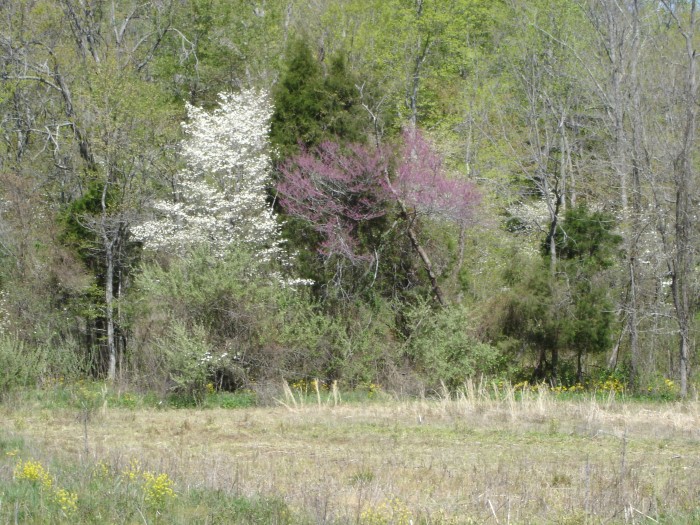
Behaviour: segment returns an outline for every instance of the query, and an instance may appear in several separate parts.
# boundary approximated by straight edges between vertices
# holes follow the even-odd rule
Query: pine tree
[[[271,121],[271,139],[282,159],[296,153],[298,145],[307,147],[319,144],[323,138],[322,122],[324,93],[322,72],[307,43],[301,39],[292,44],[288,53],[289,59],[288,67],[274,95],[275,108]]]

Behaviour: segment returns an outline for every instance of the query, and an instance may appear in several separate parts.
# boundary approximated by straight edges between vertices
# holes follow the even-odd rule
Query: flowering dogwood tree
[[[272,108],[265,93],[252,90],[244,90],[239,93],[219,93],[219,106],[212,112],[187,104],[188,122],[182,124],[186,137],[182,144],[182,154],[188,166],[179,173],[172,199],[158,201],[154,204],[155,218],[134,228],[132,233],[150,249],[161,249],[180,253],[188,247],[200,244],[207,244],[214,253],[221,256],[233,245],[242,245],[255,252],[259,260],[271,260],[280,255],[282,242],[278,224],[266,199],[266,186],[269,181],[271,166],[269,138],[269,130]]]

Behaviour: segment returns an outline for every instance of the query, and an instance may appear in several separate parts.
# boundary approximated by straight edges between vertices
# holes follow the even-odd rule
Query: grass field
[[[560,396],[544,390],[519,392],[473,387],[456,396],[405,400],[379,394],[363,402],[346,402],[325,392],[304,396],[281,392],[275,407],[228,409],[161,409],[136,403],[131,408],[109,401],[106,390],[80,406],[16,399],[0,406],[0,519],[2,523],[165,523],[455,524],[700,523],[700,404],[697,400],[680,403],[627,400],[613,394]]]

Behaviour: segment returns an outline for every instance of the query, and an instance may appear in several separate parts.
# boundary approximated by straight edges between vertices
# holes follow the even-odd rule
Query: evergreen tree
[[[555,236],[560,260],[559,265],[568,289],[569,303],[566,316],[562,321],[561,332],[562,344],[576,351],[576,378],[579,383],[583,380],[583,356],[600,353],[610,348],[611,341],[611,331],[614,319],[613,308],[608,285],[603,278],[602,272],[612,265],[617,254],[616,249],[622,239],[612,231],[615,224],[613,217],[601,211],[592,212],[582,205],[566,210],[564,223]]]
[[[297,153],[299,146],[307,148],[316,146],[327,140],[338,141],[342,143],[357,142],[364,142],[363,126],[365,118],[359,103],[355,79],[347,68],[343,54],[336,54],[331,60],[328,74],[324,76],[321,66],[313,56],[311,49],[305,40],[297,40],[290,47],[287,69],[278,88],[274,94],[274,111],[271,121],[271,142],[276,146],[281,159],[285,159]]]
[[[297,40],[290,46],[287,69],[274,95],[274,112],[271,119],[271,142],[276,147],[281,158],[285,158],[296,152],[299,144],[307,147],[319,144],[323,138],[322,121],[324,102],[323,78],[319,65],[312,55],[311,49],[304,40]]]
[[[348,70],[346,61],[343,55],[339,53],[332,58],[328,75],[324,80],[323,113],[323,125],[324,134],[339,138],[344,142],[365,142],[364,125],[366,118],[364,111],[360,107],[356,80],[353,74]]]

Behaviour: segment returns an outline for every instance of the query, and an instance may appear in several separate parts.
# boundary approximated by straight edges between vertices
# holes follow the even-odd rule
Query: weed
[[[412,515],[406,503],[396,496],[387,500],[381,501],[378,505],[370,507],[361,513],[361,523],[365,525],[413,525],[413,520]]]
[[[60,507],[65,516],[69,516],[73,515],[78,509],[78,497],[77,493],[69,491],[65,489],[58,489],[55,493],[54,497],[56,502]]]
[[[375,475],[373,471],[366,468],[364,468],[357,471],[349,477],[349,481],[351,486],[365,485],[370,484],[375,479]]]
[[[21,481],[26,480],[40,487],[45,490],[51,490],[53,482],[48,472],[40,462],[30,460],[24,461],[20,459],[15,466],[13,471],[14,479]]]
[[[142,475],[143,489],[146,503],[158,509],[162,509],[171,500],[177,497],[173,489],[174,484],[167,474],[163,473],[159,474],[155,474],[151,472],[144,472]]]

